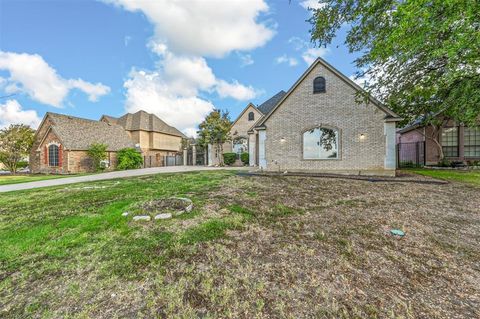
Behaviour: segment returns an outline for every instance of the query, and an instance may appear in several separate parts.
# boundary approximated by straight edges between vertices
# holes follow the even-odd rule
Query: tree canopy
[[[232,123],[230,120],[228,111],[213,110],[212,112],[208,114],[204,121],[199,125],[198,138],[199,144],[205,147],[209,144],[213,146],[215,150],[217,155],[220,159],[220,162],[223,163],[223,143],[231,140],[230,130]]]
[[[346,44],[349,50],[360,55],[355,61],[358,70],[357,77],[367,79],[365,86],[367,93],[376,97],[405,118],[404,124],[420,118],[425,123],[434,123],[440,119],[449,118],[468,125],[473,125],[478,121],[480,113],[480,1],[474,0],[319,0],[320,9],[313,10],[313,14],[309,21],[312,25],[311,33],[312,41],[320,45],[329,45],[340,28],[347,28]]]
[[[6,128],[0,130],[0,162],[4,164],[14,175],[17,170],[19,162],[28,156],[34,140],[34,130],[29,127],[29,126],[21,124],[13,124]]]

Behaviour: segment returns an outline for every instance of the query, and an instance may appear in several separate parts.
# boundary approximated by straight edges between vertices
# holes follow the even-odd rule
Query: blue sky
[[[309,11],[304,7],[315,5],[315,1],[260,0],[236,1],[147,1],[137,2],[128,0],[26,1],[0,0],[0,96],[12,96],[0,99],[0,127],[13,123],[22,122],[35,126],[47,111],[58,112],[98,120],[103,113],[115,116],[141,109],[155,113],[170,124],[192,134],[200,120],[214,107],[228,110],[233,120],[250,101],[257,105],[280,90],[287,90],[304,71],[315,57],[320,55],[348,76],[354,73],[353,58],[343,44],[343,29],[334,44],[327,48],[316,48],[309,42]]]

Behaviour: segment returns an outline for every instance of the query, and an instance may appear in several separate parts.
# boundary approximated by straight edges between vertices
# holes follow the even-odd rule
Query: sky
[[[36,128],[46,112],[54,112],[98,120],[103,114],[118,116],[143,109],[156,115],[191,136],[195,135],[198,125],[208,113],[215,109],[228,110],[233,121],[249,102],[258,105],[281,90],[287,90],[319,55],[346,75],[351,76],[356,72],[353,62],[355,58],[344,45],[345,30],[341,29],[331,46],[319,48],[310,42],[310,24],[306,21],[311,15],[309,8],[318,6],[315,0],[277,0],[273,1],[257,0],[156,0],[103,0],[99,1],[81,0],[0,0],[0,128],[16,123],[24,123]]]

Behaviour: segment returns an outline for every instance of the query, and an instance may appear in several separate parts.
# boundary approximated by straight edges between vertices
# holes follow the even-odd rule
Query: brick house
[[[392,111],[383,106],[380,102],[372,98],[368,103],[356,103],[356,94],[363,89],[322,59],[318,58],[295,83],[248,132],[249,140],[250,165],[269,171],[327,172],[331,173],[358,174],[394,175],[396,167],[396,154],[395,147],[396,122],[402,119]]]
[[[117,161],[116,152],[124,147],[137,148],[146,156],[160,157],[166,154],[179,152],[181,148],[181,141],[184,136],[181,132],[169,126],[152,114],[141,111],[134,114],[127,114],[118,119],[103,115],[100,121],[47,112],[35,134],[34,141],[30,154],[30,169],[32,173],[43,173],[64,174],[86,172],[92,170],[92,163],[86,152],[93,143],[102,143],[107,145],[107,159],[110,169],[115,168]],[[159,166],[163,163],[158,162]]]
[[[430,124],[426,126],[419,123],[414,123],[402,129],[397,132],[398,137],[397,139],[398,147],[404,149],[412,148],[416,146],[415,151],[411,152],[402,153],[402,160],[407,160],[415,162],[416,150],[420,148],[421,155],[423,162],[419,164],[434,165],[439,163],[441,157],[439,145],[431,138],[434,137],[439,141],[446,160],[458,162],[480,161],[480,127],[467,127],[449,120],[438,130],[434,129]]]
[[[234,121],[230,130],[230,133],[232,140],[223,145],[223,152],[233,152],[237,154],[237,164],[240,165],[239,155],[244,152],[249,152],[249,136],[248,132],[257,121],[258,121],[273,108],[276,104],[286,93],[282,90],[266,101],[258,106],[256,106],[252,103],[248,104]],[[209,163],[212,165],[217,165],[219,160],[210,147],[209,158]]]
[[[144,158],[144,165],[147,167],[156,167],[165,165],[164,160],[164,156],[174,156],[181,153],[182,144],[182,140],[187,138],[184,134],[174,127],[167,124],[155,115],[142,110],[135,113],[128,113],[119,118],[103,115],[100,121],[114,125],[119,125],[126,130],[130,138],[141,151]]]

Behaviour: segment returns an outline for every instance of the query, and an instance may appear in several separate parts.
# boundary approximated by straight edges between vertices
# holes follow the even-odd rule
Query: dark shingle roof
[[[158,132],[186,138],[186,136],[176,128],[169,125],[155,115],[144,111],[139,111],[135,113],[128,113],[117,119],[111,118],[110,116],[109,120],[116,120],[117,124],[125,128],[125,130],[131,131],[135,131],[140,130],[151,132]]]
[[[272,97],[257,107],[261,112],[265,115],[270,112],[281,99],[285,96],[286,92],[282,90],[276,94]]]
[[[48,112],[47,114],[53,123],[53,129],[65,148],[69,150],[88,150],[93,143],[102,143],[108,146],[107,151],[117,151],[123,148],[130,147],[136,147],[127,132],[121,126],[98,121],[80,118],[71,116]]]

